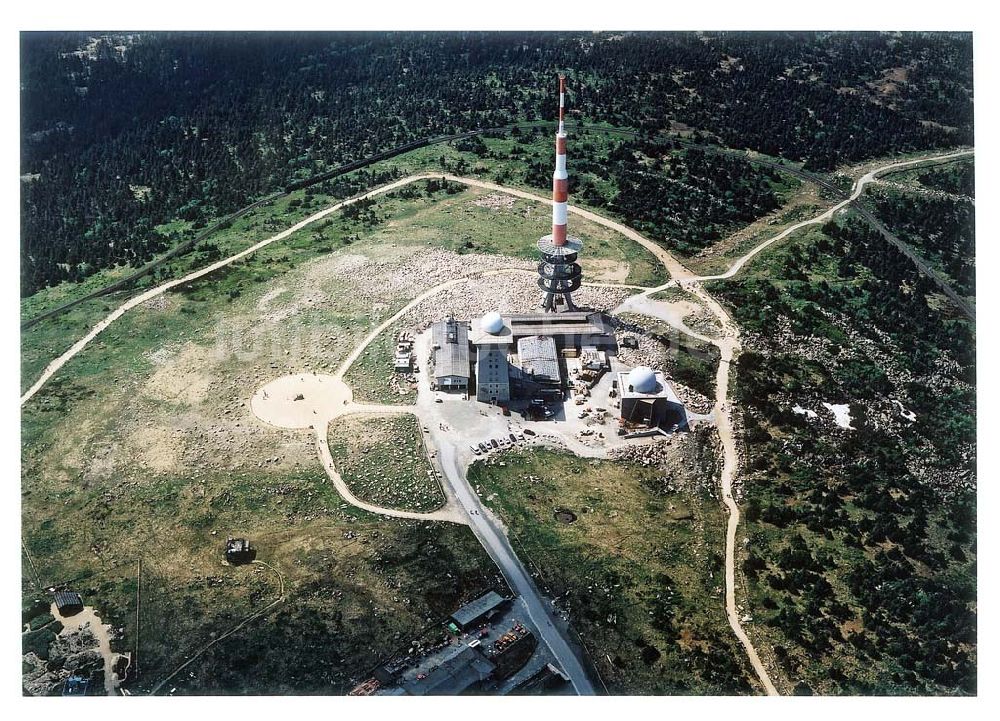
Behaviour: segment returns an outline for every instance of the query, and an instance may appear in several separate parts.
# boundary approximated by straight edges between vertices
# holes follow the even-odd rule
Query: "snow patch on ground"
[[[835,422],[840,427],[853,430],[854,428],[851,424],[850,404],[830,404],[825,402],[821,404],[833,413]]]
[[[805,415],[810,418],[816,418],[818,414],[814,411],[810,409],[804,408],[797,404],[792,409],[793,412],[800,415]]]
[[[911,423],[916,421],[916,415],[914,412],[907,409],[905,407],[899,400],[893,399],[892,403],[893,402],[897,407],[901,416],[911,422]]]

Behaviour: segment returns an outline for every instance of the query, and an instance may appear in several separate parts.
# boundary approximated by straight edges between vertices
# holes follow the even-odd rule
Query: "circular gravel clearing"
[[[251,411],[260,420],[272,426],[290,429],[304,429],[324,426],[333,418],[346,411],[353,397],[350,388],[341,380],[333,376],[310,373],[303,373],[280,377],[260,388],[251,399]]]

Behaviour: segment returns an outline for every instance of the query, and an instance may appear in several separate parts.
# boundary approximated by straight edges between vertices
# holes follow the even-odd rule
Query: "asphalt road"
[[[583,663],[568,643],[556,621],[550,605],[539,592],[527,571],[518,559],[504,534],[480,504],[478,497],[469,485],[453,444],[435,434],[435,445],[439,450],[440,462],[446,481],[475,534],[505,576],[512,590],[522,597],[532,621],[539,630],[541,638],[570,679],[575,692],[580,695],[594,695],[596,691],[588,676]],[[960,151],[946,155],[901,162],[874,170],[859,180],[850,196],[818,218],[805,221],[756,247],[721,276],[694,277],[668,253],[632,230],[582,209],[571,209],[581,215],[613,228],[651,249],[677,279],[679,275],[683,281],[702,281],[720,277],[731,277],[752,257],[797,227],[817,222],[858,198],[866,185],[880,174],[929,161],[936,162],[969,155],[974,151]],[[182,278],[164,284],[128,301],[99,323],[67,352],[52,362],[37,381],[21,398],[21,405],[31,398],[59,368],[83,348],[100,332],[128,310],[172,287],[208,274],[273,242],[283,239],[296,230],[360,198],[353,198],[318,213],[288,229],[241,252]],[[774,692],[748,638],[742,633],[736,613],[733,589],[727,588],[727,602],[731,602],[730,621],[747,650],[769,694]],[[486,182],[448,176],[457,181],[482,187],[496,187],[504,192],[545,201],[539,196],[493,185]],[[421,176],[411,176],[374,190],[360,197],[365,198],[402,186]],[[731,508],[730,532],[727,552],[731,550],[738,517],[735,502]],[[647,295],[664,288],[668,285],[646,290]],[[918,258],[910,256],[920,266]],[[352,357],[340,372],[345,370]]]
[[[581,660],[567,642],[556,623],[550,604],[541,594],[511,547],[504,533],[495,525],[481,504],[477,495],[469,485],[454,446],[446,439],[435,437],[435,444],[439,451],[439,459],[446,480],[462,508],[468,516],[472,530],[500,569],[511,588],[524,602],[531,620],[538,629],[542,640],[547,646],[570,681],[577,695],[596,695],[596,690],[589,678]]]

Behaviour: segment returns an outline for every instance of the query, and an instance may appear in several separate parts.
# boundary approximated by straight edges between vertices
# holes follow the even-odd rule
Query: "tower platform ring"
[[[537,271],[540,277],[550,280],[563,280],[582,275],[582,267],[577,262],[554,264],[544,261],[538,263]]]
[[[561,246],[557,246],[553,241],[552,234],[541,237],[537,244],[539,251],[549,256],[556,257],[579,253],[583,246],[582,241],[574,237],[568,237],[565,245]]]

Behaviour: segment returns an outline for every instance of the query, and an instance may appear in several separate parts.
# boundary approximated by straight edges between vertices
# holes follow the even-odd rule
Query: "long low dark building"
[[[470,627],[474,626],[491,616],[509,601],[495,591],[491,591],[463,606],[451,615],[452,621],[463,631]]]
[[[83,610],[84,606],[82,598],[78,593],[66,591],[58,591],[54,593],[54,599],[57,609],[61,615],[66,616],[75,614]]]
[[[525,337],[534,336],[552,337],[559,349],[589,346],[608,348],[615,346],[614,330],[604,313],[589,311],[572,311],[574,312],[511,314],[502,315],[502,324],[493,327],[479,319],[473,319],[470,339],[474,345],[510,345]]]
[[[414,696],[435,695],[457,695],[476,688],[489,679],[495,670],[495,664],[484,656],[478,649],[465,644],[461,644],[456,647],[421,679],[414,676],[404,680],[401,685],[406,694]]]

